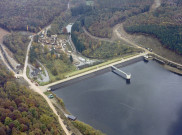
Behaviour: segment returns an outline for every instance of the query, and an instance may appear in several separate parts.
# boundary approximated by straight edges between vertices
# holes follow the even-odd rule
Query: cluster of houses
[[[58,38],[59,37],[55,34],[56,35],[52,35],[49,37],[47,36],[45,31],[43,31],[39,36],[39,40],[38,41],[44,45],[48,45],[48,46],[51,50],[52,47],[57,50],[59,49],[67,53],[69,53],[71,52],[66,49],[67,47],[66,46],[68,41],[66,39],[62,39]]]
[[[70,56],[71,55],[74,60],[73,63],[74,64],[78,67],[86,64],[90,64],[94,62],[93,61],[87,60],[84,58],[78,55],[78,56],[74,54],[71,53],[74,52],[74,48],[71,45],[70,37],[64,38],[59,38],[56,34],[54,35],[50,35],[50,37],[47,36],[47,29],[43,31],[42,32],[39,36],[39,40],[38,41],[44,45],[48,45],[48,47],[51,51],[52,48],[58,51],[60,50],[61,51],[65,52],[68,56],[69,58]],[[66,26],[67,33],[71,33],[71,29],[73,24],[72,25],[71,23]],[[69,46],[70,44],[70,48]],[[59,54],[58,55],[59,57]]]
[[[49,37],[45,36],[43,33],[40,35],[39,42],[49,45],[57,45],[57,35],[51,35],[51,37]]]

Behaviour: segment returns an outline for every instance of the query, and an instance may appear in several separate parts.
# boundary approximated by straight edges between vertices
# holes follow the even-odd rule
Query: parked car
[[[47,97],[50,99],[54,98],[55,97],[51,94]]]
[[[47,87],[47,91],[51,91],[51,90],[50,86],[48,89]]]

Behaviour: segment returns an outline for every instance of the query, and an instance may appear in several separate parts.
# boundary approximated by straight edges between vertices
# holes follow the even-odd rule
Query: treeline
[[[29,89],[25,87],[18,84],[10,72],[6,72],[8,71],[0,65],[0,134],[3,135],[57,135],[63,135],[65,134],[61,128],[58,122],[57,118],[53,113],[43,98],[36,93]]]
[[[29,31],[36,32],[53,20],[55,16],[59,15],[62,11],[66,10],[68,1],[66,0],[37,0],[20,0],[22,1],[16,0],[1,0],[0,3],[0,26],[8,30],[27,30],[27,25]]]
[[[181,33],[182,29],[182,5],[179,3],[182,3],[182,1],[180,0],[173,0],[169,2],[169,1],[164,0],[161,7],[159,8],[155,11],[151,13],[147,13],[143,14],[133,17],[130,18],[125,22],[124,27],[127,32],[134,33],[143,33],[155,36],[156,37],[160,40],[164,47],[168,48],[178,53],[178,54],[182,54],[182,37]]]
[[[13,53],[16,60],[22,65],[24,65],[25,58],[26,54],[27,47],[30,41],[29,37],[27,36],[29,35],[23,34],[20,32],[13,32],[12,34],[5,36],[3,40],[3,44]]]
[[[148,34],[153,35],[159,39],[164,46],[165,47],[177,52],[177,53],[182,54],[182,35],[180,34],[182,30],[182,25],[181,27],[175,26],[168,26],[152,25],[134,25],[136,26],[125,27],[125,29],[127,32],[134,33],[144,33]]]
[[[130,47],[119,41],[107,42],[109,41],[102,41],[96,40],[91,38],[85,34],[82,28],[82,25],[81,20],[75,23],[72,28],[72,35],[71,35],[73,43],[75,44],[76,49],[80,52],[85,56],[91,58],[102,59],[106,59],[115,57],[120,56],[127,54],[136,53],[134,52],[139,52],[141,51],[135,48]]]
[[[77,23],[76,21],[72,27],[72,30],[71,37],[74,44],[77,50],[77,51],[81,52],[85,50],[85,47],[82,43],[78,38],[79,34],[84,32],[83,31],[81,28],[82,24],[81,26],[80,21],[77,21]]]

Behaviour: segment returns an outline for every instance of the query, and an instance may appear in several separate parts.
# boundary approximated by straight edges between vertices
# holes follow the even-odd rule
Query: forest
[[[107,42],[109,41],[101,41],[93,39],[86,35],[83,30],[82,27],[81,21],[78,21],[73,25],[72,30],[72,39],[75,45],[77,50],[83,54],[85,56],[91,58],[102,59],[106,59],[115,57],[120,56],[131,53],[139,52],[141,51],[135,48],[131,47],[130,47],[119,41]]]
[[[92,127],[91,126],[79,121],[74,121],[72,122],[74,126],[78,129],[79,129],[80,132],[84,135],[105,135],[105,134],[98,130],[96,130]]]
[[[49,107],[45,100],[40,96],[36,93],[22,85],[18,84],[13,75],[4,68],[3,65],[0,65],[0,134],[3,135],[36,135],[64,135],[64,133],[59,124],[57,118]]]
[[[179,54],[182,54],[182,33],[181,35],[182,27],[182,1],[180,0],[176,0],[168,1],[164,0],[160,8],[159,7],[156,11],[142,14],[129,18],[124,24],[124,28],[127,32],[132,33],[142,33],[152,35],[160,40],[164,47],[169,48],[169,49],[174,51]]]
[[[127,6],[132,7],[137,7],[141,5],[151,5],[152,2],[153,4],[153,0],[111,0],[113,1],[109,0],[94,0],[96,6],[103,8],[114,8],[129,7]]]
[[[53,20],[55,16],[59,16],[61,12],[65,11],[66,10],[68,1],[66,0],[21,0],[1,0],[0,3],[0,27],[1,27],[8,30],[22,30],[26,31],[28,25],[28,30],[34,32],[41,30],[39,29],[45,26]]]
[[[9,35],[6,35],[3,40],[3,44],[14,54],[14,56],[17,61],[18,62],[22,65],[24,65],[25,58],[26,54],[27,47],[30,41],[29,36],[28,38],[28,34],[23,34],[20,32],[14,32]]]
[[[126,18],[145,12],[149,11],[152,0],[142,0],[138,2],[135,1],[137,0],[129,0],[132,2],[129,2],[125,0],[110,1],[106,0],[101,0],[103,1],[95,1],[95,5],[93,6],[85,6],[81,5],[71,10],[73,16],[80,15],[82,15],[84,27],[93,35],[99,37],[107,38],[111,38],[112,34],[112,28],[117,24],[122,22],[126,20]],[[115,5],[115,4],[118,6],[113,6],[111,5]],[[121,6],[118,5],[123,5]]]
[[[62,13],[61,14],[61,15],[55,18],[52,22],[51,27],[48,31],[48,35],[52,35],[57,34],[59,35],[63,33],[63,30],[65,27],[69,22],[69,21],[72,17],[71,13],[69,12],[64,12]]]

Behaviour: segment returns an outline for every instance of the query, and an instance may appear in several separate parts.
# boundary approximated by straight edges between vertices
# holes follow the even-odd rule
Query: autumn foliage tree
[[[52,135],[64,135],[64,133],[61,128],[58,122],[56,117],[50,109],[43,98],[27,88],[18,84],[15,80],[11,73],[7,72],[5,68],[0,65],[0,75],[3,75],[4,80],[0,80],[0,135],[28,135],[26,134],[33,135],[43,135],[47,134]]]

